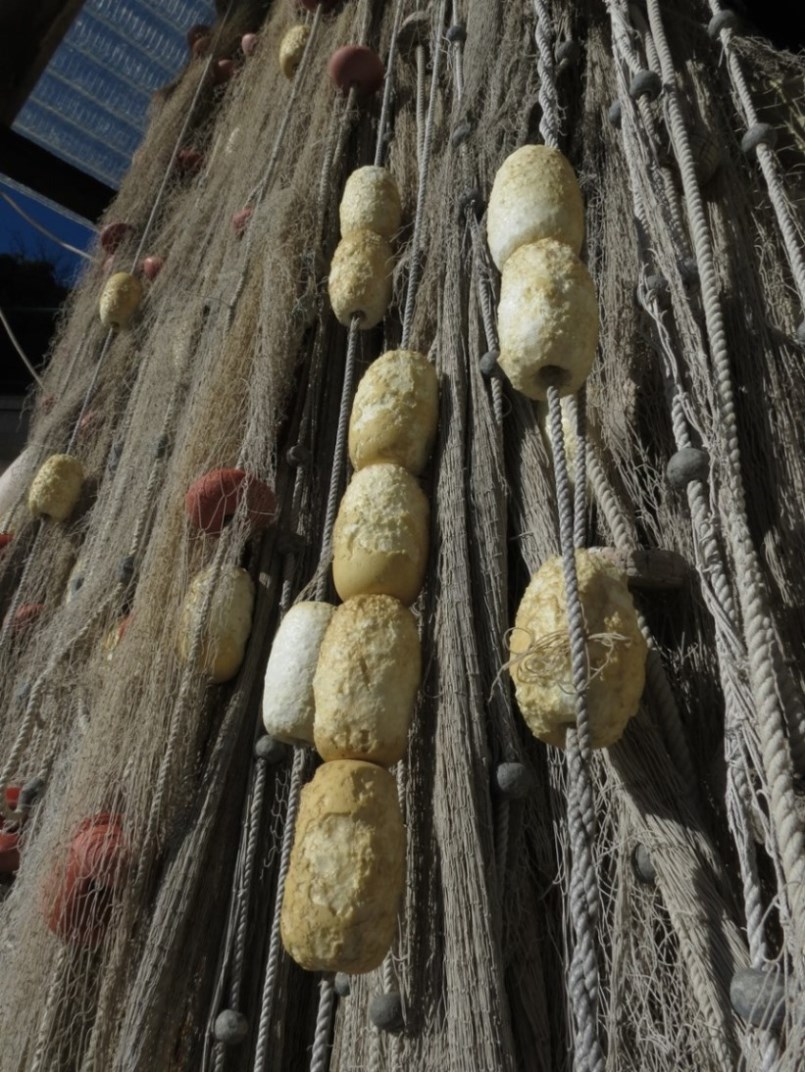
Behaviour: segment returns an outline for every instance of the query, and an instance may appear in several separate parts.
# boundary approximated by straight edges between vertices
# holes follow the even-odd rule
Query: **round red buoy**
[[[15,832],[7,832],[2,829],[2,822],[0,822],[0,874],[6,875],[13,874],[19,869],[20,862],[19,843],[19,834]]]
[[[198,59],[205,57],[208,53],[210,49],[212,41],[211,35],[203,35],[196,39],[193,43],[190,50],[193,58]]]
[[[297,0],[298,5],[308,11],[315,11],[319,6],[325,14],[326,13],[332,11],[338,4],[341,0]]]
[[[259,38],[257,34],[253,33],[245,33],[241,39],[241,48],[245,56],[249,56],[253,55],[259,42]]]
[[[164,258],[157,255],[145,257],[141,263],[141,270],[143,274],[148,280],[153,282],[158,276],[164,265]]]
[[[232,79],[236,72],[234,60],[225,58],[215,61],[212,65],[212,76],[213,84],[220,85]]]
[[[191,523],[209,535],[219,535],[234,515],[245,494],[247,514],[253,529],[263,528],[270,524],[276,511],[276,500],[273,490],[259,478],[240,469],[216,469],[202,476],[191,485],[185,497],[185,510]]]
[[[100,232],[100,243],[103,249],[109,254],[114,253],[119,247],[128,234],[133,230],[132,226],[124,222],[110,222],[103,227]]]
[[[179,151],[176,158],[176,167],[181,173],[191,175],[197,173],[201,168],[203,161],[203,156],[199,151],[193,148],[187,148]]]
[[[101,418],[99,413],[94,410],[89,410],[84,414],[79,423],[78,428],[78,434],[83,437],[94,428],[99,423]]]
[[[50,930],[66,941],[85,946],[96,946],[102,939],[110,919],[115,895],[124,881],[126,851],[121,816],[109,814],[99,814],[83,821],[72,840],[65,865],[56,879],[51,881],[49,891],[48,925]]]
[[[0,553],[12,542],[13,538],[13,534],[6,532],[0,532]]]
[[[187,38],[188,46],[192,49],[193,45],[199,40],[205,38],[209,38],[211,31],[211,27],[206,24],[194,24],[187,32]]]
[[[21,604],[14,613],[10,622],[10,628],[15,632],[22,631],[33,623],[45,608],[45,604],[33,603]]]
[[[4,794],[7,807],[12,811],[16,811],[19,803],[19,799],[22,787],[18,786],[7,786]]]
[[[250,207],[246,207],[232,215],[232,226],[237,237],[241,237],[245,231],[253,214],[253,209]]]
[[[354,87],[360,96],[367,96],[376,92],[382,85],[384,77],[384,66],[379,56],[371,49],[365,46],[349,45],[338,49],[331,57],[328,64],[328,71],[336,87],[345,93]]]

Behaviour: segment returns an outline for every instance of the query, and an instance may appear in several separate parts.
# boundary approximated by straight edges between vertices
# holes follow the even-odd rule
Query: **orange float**
[[[83,820],[73,838],[63,870],[49,888],[47,922],[50,930],[64,940],[79,945],[93,947],[102,940],[110,919],[115,895],[123,885],[126,859],[126,849],[121,815],[102,813]]]

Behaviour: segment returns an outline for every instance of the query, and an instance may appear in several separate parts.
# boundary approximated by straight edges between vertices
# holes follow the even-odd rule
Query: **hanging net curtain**
[[[194,37],[181,76],[155,96],[145,137],[103,222],[95,259],[66,304],[24,453],[0,485],[1,892],[0,1070],[448,1070],[791,1070],[802,1063],[805,924],[802,505],[805,499],[801,57],[774,49],[716,2],[349,1],[339,4],[220,4],[212,31]],[[131,26],[143,46],[169,22],[186,32],[198,15],[178,2]],[[101,136],[96,174],[110,179],[131,145]],[[95,4],[80,32],[97,35],[119,5]],[[533,221],[554,196],[573,224]]]

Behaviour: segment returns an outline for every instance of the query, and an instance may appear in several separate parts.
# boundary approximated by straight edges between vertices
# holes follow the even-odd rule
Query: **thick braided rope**
[[[744,900],[750,949],[760,954],[764,947],[762,904],[753,843],[748,834],[747,814],[750,806],[749,786],[744,772],[731,762],[737,728],[741,723],[740,695],[735,682],[735,669],[747,659],[737,627],[737,615],[733,595],[714,530],[704,485],[694,481],[687,489],[698,566],[702,581],[702,590],[715,622],[720,674],[726,702],[727,734],[727,789],[728,817],[737,848],[744,892]],[[674,698],[644,618],[640,615],[640,626],[648,642],[647,681],[658,709],[664,740],[687,784],[695,785],[692,763]],[[679,378],[679,369],[655,295],[642,303],[654,323],[674,392],[671,408],[673,433],[678,450],[691,445],[684,400],[684,387]],[[648,258],[645,238],[648,226],[634,171],[634,159],[627,122],[624,126],[626,153],[639,232],[641,258]],[[760,966],[753,951],[753,964]]]
[[[756,155],[761,168],[786,251],[791,271],[799,296],[801,305],[805,307],[805,264],[800,235],[782,177],[778,156],[774,149],[765,143],[756,148]],[[731,28],[724,26],[720,31],[719,35],[727,62],[727,69],[741,109],[747,130],[757,125],[759,120],[739,56],[733,44],[734,34]],[[713,16],[724,10],[718,0],[708,0]]]
[[[787,882],[796,937],[791,945],[794,958],[801,968],[805,946],[805,836],[794,798],[791,758],[776,688],[775,660],[769,643],[771,627],[760,566],[748,528],[732,378],[711,240],[696,176],[690,144],[679,103],[674,68],[658,1],[648,0],[649,22],[660,59],[669,127],[681,174],[700,277],[704,310],[725,441],[728,482],[733,501],[727,528],[741,582],[738,587],[749,659],[749,679],[755,696],[765,772],[770,792],[770,802]]]
[[[251,1072],[265,1072],[270,1029],[279,975],[281,948],[280,931],[281,911],[294,836],[295,824],[307,760],[304,749],[296,749],[294,753],[283,836],[275,899],[269,941],[269,947],[261,997],[260,1011],[254,1061]]]
[[[422,139],[422,150],[419,160],[417,197],[410,257],[410,266],[403,320],[401,348],[405,349],[409,345],[413,321],[416,294],[422,267],[422,252],[421,247],[424,224],[424,208],[435,124],[436,103],[439,97],[438,90],[442,57],[442,50],[438,47],[434,50],[428,107]],[[441,0],[437,22],[437,26],[443,27],[447,8],[447,0]]]
[[[340,494],[345,458],[345,451],[353,389],[355,364],[359,331],[358,319],[354,318],[350,326],[339,415],[329,490],[322,536],[321,553],[316,583],[316,600],[324,600],[327,591],[329,563],[332,553],[332,535]]]
[[[539,126],[540,134],[545,145],[554,148],[559,147],[560,121],[558,99],[556,87],[553,47],[554,36],[548,0],[533,0],[534,11],[536,16],[535,41],[537,48],[537,67],[539,79],[538,99],[541,111]]]
[[[573,540],[575,548],[583,548],[586,544],[586,518],[587,462],[586,414],[586,388],[583,384],[577,395],[568,397],[565,402],[566,412],[575,438],[576,448],[574,482],[574,521]]]
[[[594,799],[589,767],[591,748],[589,713],[587,707],[588,664],[583,613],[579,595],[575,560],[573,504],[567,471],[562,424],[562,410],[558,387],[547,390],[555,475],[573,683],[576,706],[576,726],[567,730],[566,747],[569,780],[568,819],[572,858],[570,881],[570,906],[575,939],[570,972],[570,995],[576,1023],[574,1067],[592,1072],[603,1072],[605,1063],[598,1035],[597,1014],[598,992],[598,966],[596,950],[596,930],[598,910],[598,893],[593,854],[595,831]]]
[[[416,114],[417,148],[418,158],[422,158],[424,150],[424,137],[426,114],[426,75],[425,50],[422,44],[418,43],[416,47],[416,101],[415,106]]]
[[[385,134],[387,129],[393,83],[391,75],[396,57],[399,32],[406,0],[396,0],[394,17],[386,65],[386,72],[380,116],[378,122],[378,132],[375,151],[374,166],[381,167],[385,151]]]
[[[311,1056],[310,1072],[326,1072],[329,1066],[330,1048],[330,1031],[335,1001],[334,978],[331,974],[327,974],[320,980],[320,994],[314,1038]]]
[[[470,202],[466,206],[464,215],[469,224],[472,246],[473,272],[487,352],[499,351],[499,341],[492,297],[491,277],[486,248],[482,236],[475,205]],[[510,835],[510,800],[502,795],[496,803],[494,818],[495,828],[494,839],[498,890],[501,900],[505,889]],[[500,376],[494,375],[491,380],[491,390],[493,414],[498,432],[498,445],[502,448],[501,436],[503,424],[503,391]],[[463,38],[458,37],[451,45],[454,62],[454,79],[457,102],[460,102],[463,94]],[[462,143],[460,151],[464,168],[464,178],[469,181],[470,170],[467,158],[466,143]],[[460,20],[459,5],[454,2],[452,8],[452,21],[455,26]]]

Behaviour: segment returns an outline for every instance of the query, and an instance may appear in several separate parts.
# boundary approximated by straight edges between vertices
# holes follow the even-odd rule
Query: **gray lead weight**
[[[117,579],[122,584],[128,584],[131,580],[134,574],[135,564],[134,556],[128,555],[122,558],[119,563],[117,569]]]
[[[497,366],[500,354],[498,350],[491,350],[483,354],[479,362],[479,367],[481,372],[484,377],[488,378],[492,376]]]
[[[647,885],[654,885],[656,881],[656,872],[648,849],[643,844],[638,844],[634,850],[632,857],[632,862],[634,873],[640,882]]]
[[[711,38],[717,38],[723,30],[731,30],[737,33],[741,27],[741,21],[736,12],[729,9],[725,9],[717,13],[713,16],[708,24],[707,30],[708,34]]]
[[[672,487],[678,490],[684,489],[691,481],[703,481],[707,479],[709,472],[709,455],[704,451],[696,448],[688,447],[677,452],[670,458],[666,470],[667,478]]]
[[[222,1011],[214,1021],[213,1034],[215,1040],[225,1045],[237,1045],[245,1039],[248,1033],[248,1021],[243,1014],[235,1010],[228,1009]]]
[[[563,70],[570,66],[575,65],[579,60],[581,53],[579,43],[571,38],[560,43],[557,47],[555,53],[555,57],[560,70]]]
[[[699,284],[699,274],[698,265],[695,257],[691,256],[683,259],[680,264],[680,273],[685,284],[691,286]]]
[[[463,24],[458,23],[449,27],[446,34],[448,42],[452,44],[460,44],[466,42],[466,29]]]
[[[34,804],[41,794],[45,786],[45,782],[43,778],[39,777],[35,777],[24,784],[20,792],[18,802],[18,811],[28,810]]]
[[[608,119],[611,125],[617,129],[621,128],[622,116],[622,106],[620,100],[616,99],[610,106],[608,110]]]
[[[629,93],[633,100],[637,100],[644,96],[650,97],[648,99],[654,100],[659,96],[662,89],[662,83],[659,75],[653,70],[644,69],[636,73],[630,82]]]
[[[785,986],[782,976],[774,971],[765,972],[758,969],[744,968],[739,970],[733,975],[730,986],[730,998],[733,1008],[741,1017],[754,1026],[779,1031],[785,1021]]]
[[[773,149],[777,140],[776,129],[767,123],[758,123],[751,127],[744,135],[741,140],[741,149],[744,154],[751,157],[755,155],[758,146],[765,145]]]
[[[309,450],[301,444],[297,443],[288,449],[286,457],[289,465],[296,466],[306,466],[310,461],[311,456]]]
[[[467,141],[472,134],[473,128],[471,123],[465,120],[457,125],[453,130],[451,137],[451,145],[455,148]]]
[[[344,998],[348,997],[351,992],[351,985],[349,975],[340,972],[335,975],[334,984],[334,988],[339,997]]]
[[[505,762],[498,765],[495,771],[495,780],[498,788],[503,795],[510,799],[523,799],[532,793],[535,787],[535,778],[531,770],[524,764],[517,762]]]
[[[254,753],[256,758],[264,761],[270,765],[276,765],[284,759],[287,753],[287,746],[270,735],[266,734],[259,738],[255,745]]]
[[[369,1005],[369,1018],[376,1028],[394,1034],[400,1033],[404,1028],[404,1020],[402,998],[399,992],[391,992],[373,995]]]

